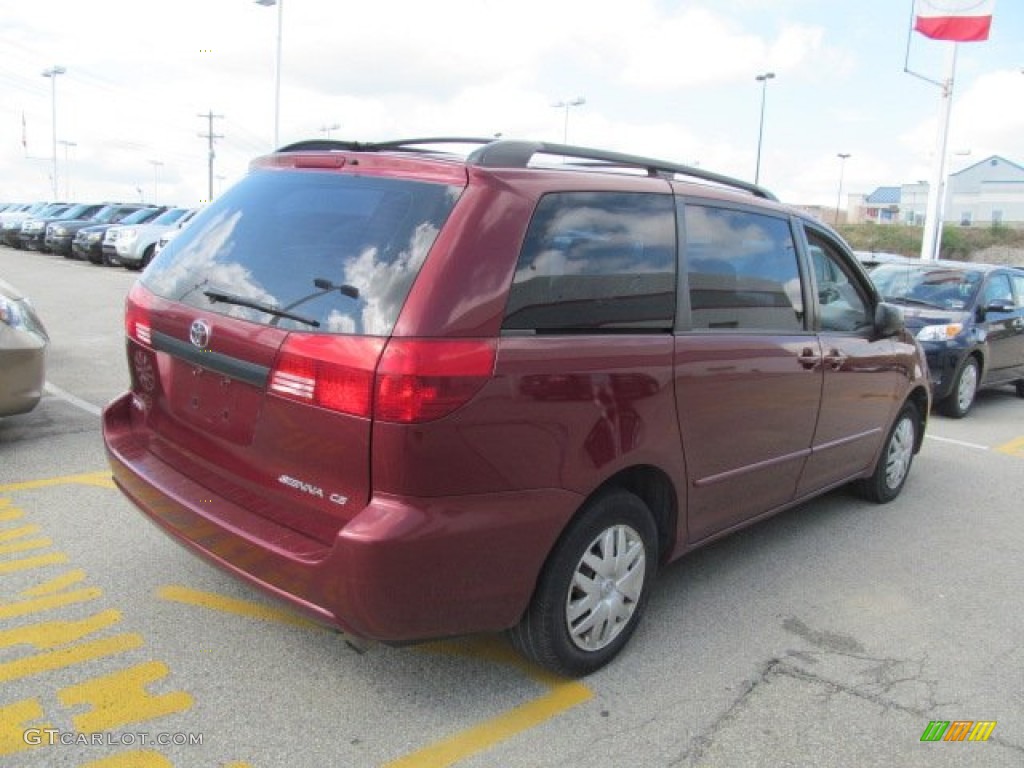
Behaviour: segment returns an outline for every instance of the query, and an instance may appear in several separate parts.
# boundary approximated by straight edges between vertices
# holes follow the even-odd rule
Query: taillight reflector
[[[125,310],[125,332],[128,337],[148,347],[152,345],[150,320],[148,306],[146,302],[147,296],[142,288],[137,285],[131,289],[126,299]]]
[[[373,372],[385,341],[378,338],[291,334],[283,345],[269,379],[268,390],[281,397],[360,417],[369,417],[371,413],[373,389]]]

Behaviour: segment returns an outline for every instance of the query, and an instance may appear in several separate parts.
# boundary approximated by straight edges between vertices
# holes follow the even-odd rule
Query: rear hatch
[[[371,492],[370,443],[376,366],[418,272],[465,184],[465,171],[454,163],[442,172],[438,162],[377,158],[357,164],[333,153],[320,162],[315,156],[275,157],[276,167],[257,169],[202,212],[155,259],[129,294],[125,318],[134,401],[143,415],[142,434],[151,453],[220,497],[328,545],[340,527],[366,506]]]

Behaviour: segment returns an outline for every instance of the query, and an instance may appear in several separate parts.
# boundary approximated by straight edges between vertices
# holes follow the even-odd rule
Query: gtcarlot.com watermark
[[[24,743],[30,746],[112,746],[120,747],[169,746],[202,746],[204,733],[172,732],[149,733],[145,732],[93,733],[84,733],[47,728],[31,728],[24,731],[22,736]]]

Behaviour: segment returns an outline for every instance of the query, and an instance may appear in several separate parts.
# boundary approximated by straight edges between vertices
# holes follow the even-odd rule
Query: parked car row
[[[87,260],[95,264],[121,265],[131,269],[140,269],[146,266],[158,250],[161,235],[172,231],[189,218],[194,209],[138,203],[38,203],[27,205],[9,205],[0,210],[0,242],[16,248],[55,253],[65,257]]]

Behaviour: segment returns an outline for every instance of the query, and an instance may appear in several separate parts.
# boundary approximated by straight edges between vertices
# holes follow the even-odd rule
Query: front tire
[[[651,513],[642,500],[628,491],[616,489],[601,494],[589,502],[560,538],[543,569],[529,607],[518,625],[508,632],[513,646],[531,660],[557,673],[571,677],[585,676],[608,664],[628,642],[642,615],[657,570],[658,552],[658,535]]]
[[[941,411],[948,417],[958,419],[964,418],[968,413],[973,405],[976,397],[980,375],[978,362],[975,357],[971,356],[966,358],[957,374],[951,394],[942,403]]]
[[[888,503],[900,494],[909,473],[916,448],[921,421],[917,407],[908,401],[902,408],[888,434],[881,453],[871,476],[859,481],[858,490],[864,498],[877,503]]]

